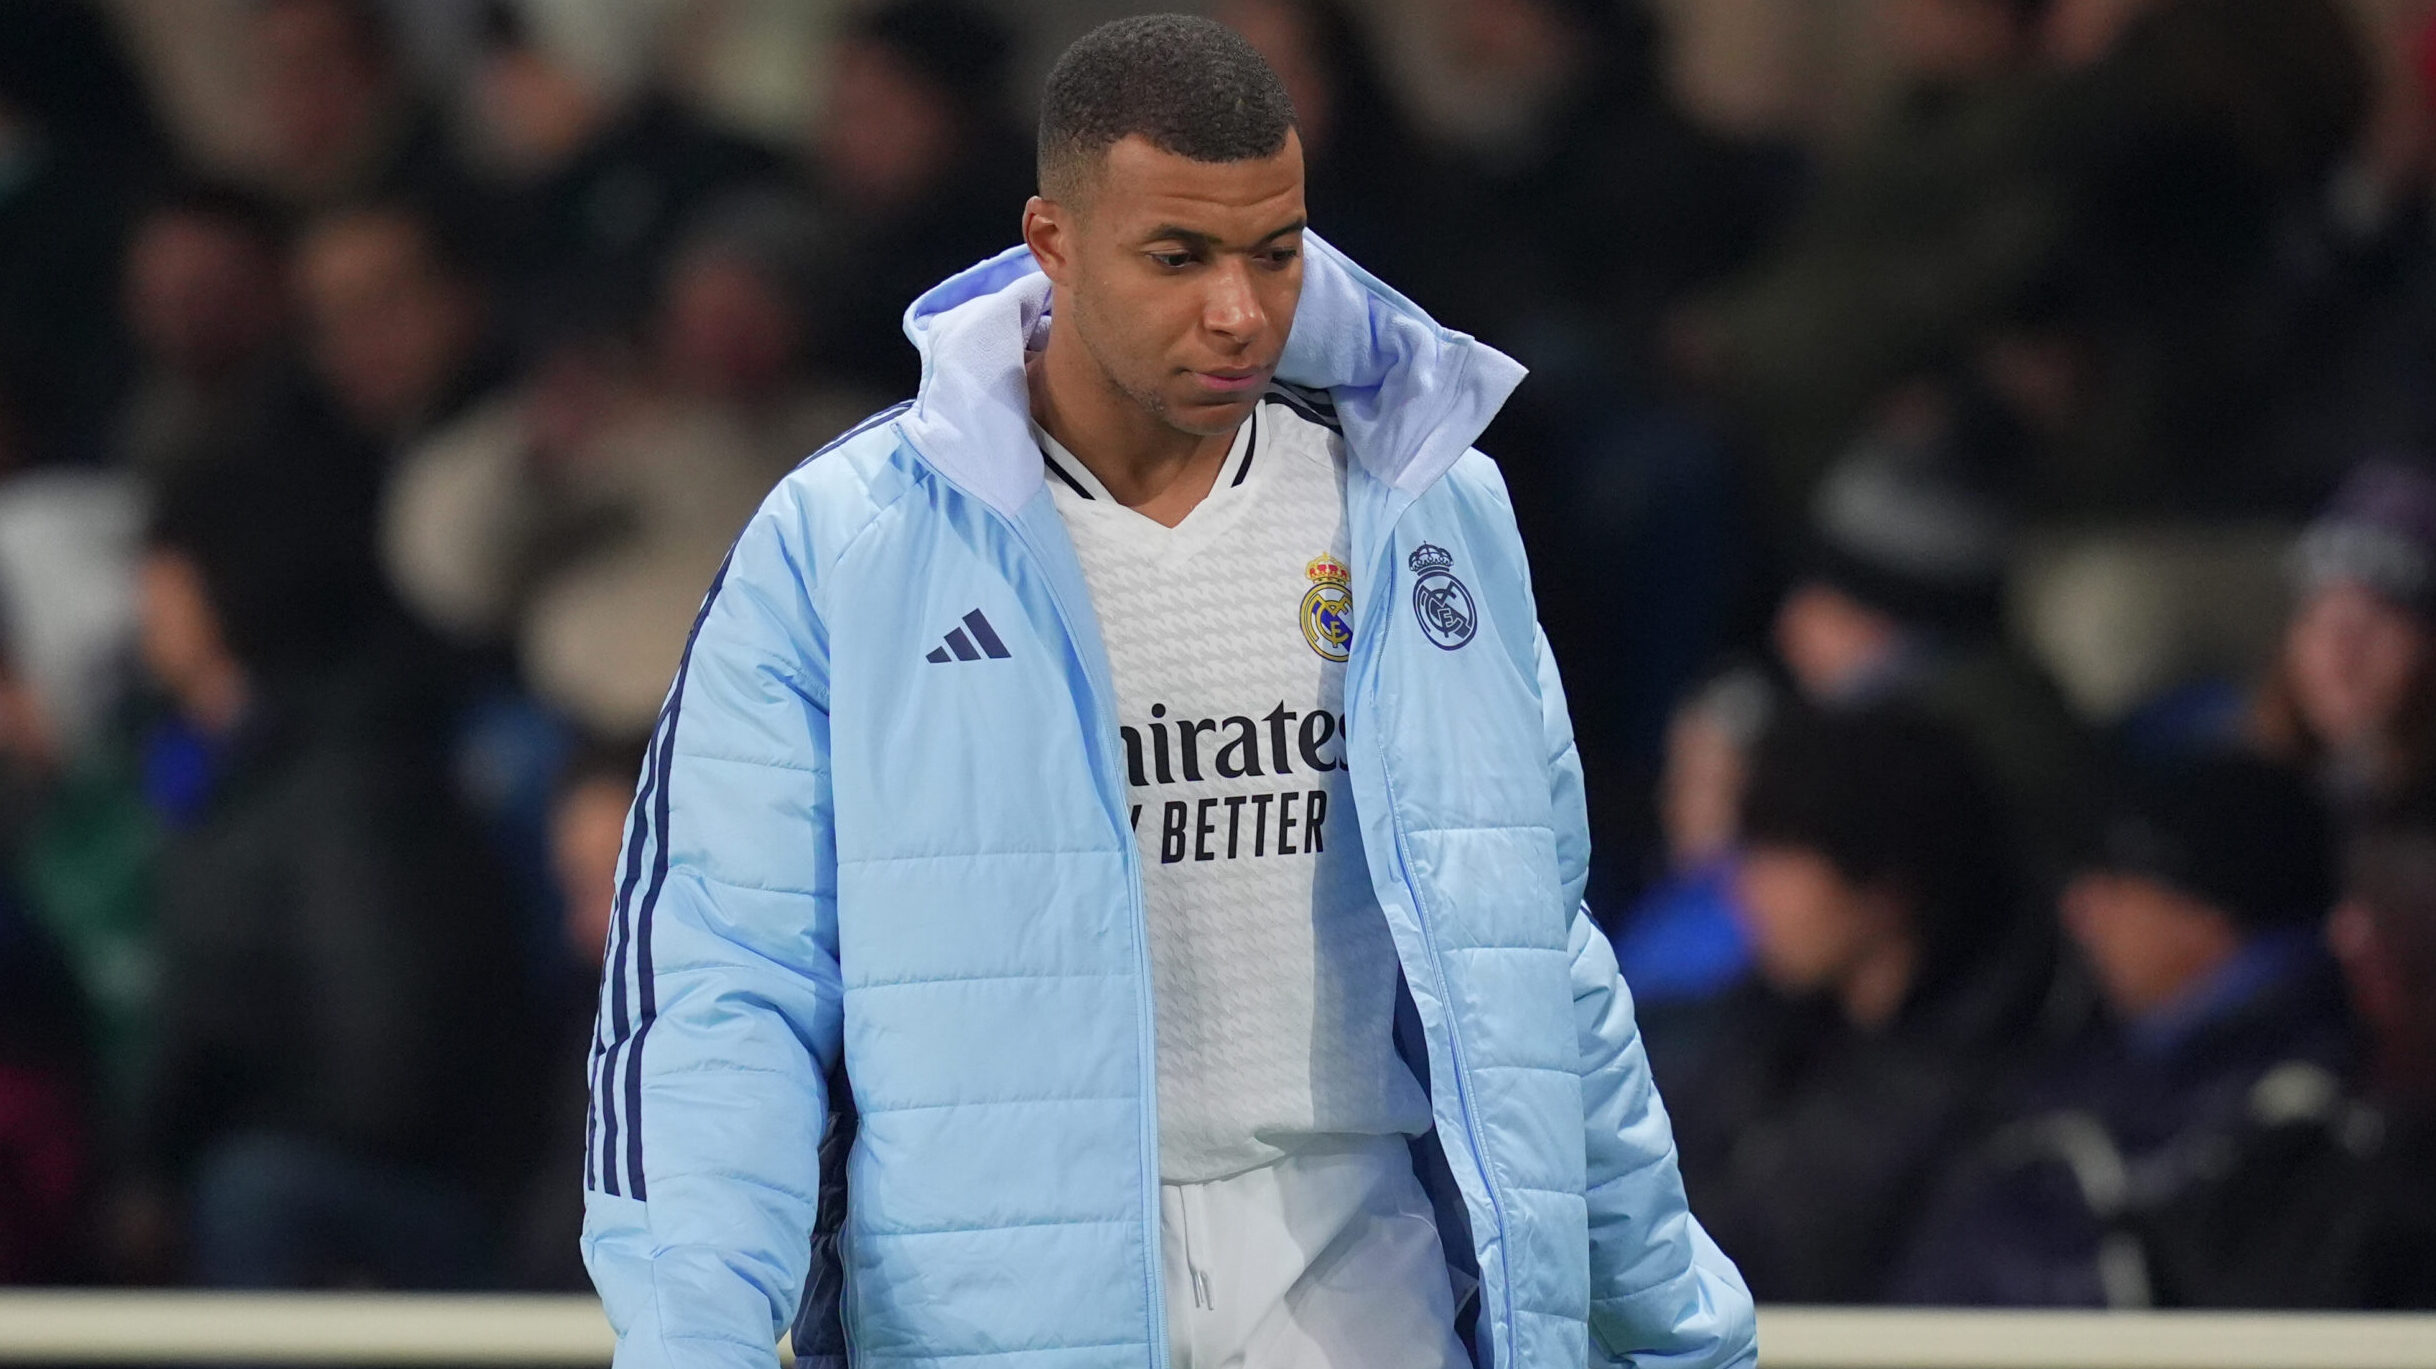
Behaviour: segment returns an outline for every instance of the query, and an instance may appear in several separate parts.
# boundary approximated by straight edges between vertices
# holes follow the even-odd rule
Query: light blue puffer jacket
[[[847,1171],[845,1331],[858,1366],[1036,1369],[1164,1365],[1152,1013],[1139,880],[1108,667],[1085,584],[1027,430],[1022,351],[1048,304],[1048,283],[1019,248],[952,278],[915,303],[906,321],[926,363],[918,399],[876,417],[785,479],[744,532],[709,593],[663,711],[629,823],[592,1073],[585,1256],[619,1335],[619,1369],[693,1365],[764,1369],[805,1281],[830,1072],[842,1059],[861,1118]],[[1523,374],[1508,357],[1452,332],[1309,236],[1303,297],[1280,378],[1332,392],[1347,443],[1356,631],[1345,691],[1346,755],[1361,835],[1422,1031],[1438,1141],[1461,1197],[1440,1218],[1455,1261],[1480,1271],[1479,1358],[1493,1366],[1729,1366],[1755,1362],[1754,1313],[1739,1275],[1686,1210],[1664,1115],[1607,942],[1580,910],[1588,840],[1565,702],[1539,631],[1508,498],[1492,463],[1468,449]],[[1424,629],[1416,587],[1460,581],[1474,620]],[[1004,651],[927,660],[977,610]]]

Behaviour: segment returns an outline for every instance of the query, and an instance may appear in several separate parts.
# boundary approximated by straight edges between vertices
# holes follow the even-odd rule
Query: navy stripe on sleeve
[[[587,1159],[587,1184],[614,1196],[645,1199],[641,1126],[641,1049],[657,1010],[650,940],[653,914],[665,883],[669,859],[669,768],[673,761],[675,728],[696,641],[723,585],[734,554],[732,546],[703,599],[689,634],[669,698],[663,706],[646,757],[645,777],[631,814],[621,886],[612,921],[601,1024],[590,1066],[595,1114],[598,1145]],[[806,457],[797,469],[909,411],[911,400],[878,412]],[[642,853],[647,840],[654,846],[649,881],[639,901],[634,897],[642,873]],[[627,1007],[627,960],[634,962],[635,1011],[630,1022]]]
[[[638,1002],[635,1031],[625,1057],[624,1098],[627,1122],[628,1197],[646,1200],[640,1115],[642,1051],[650,1028],[657,1019],[651,937],[654,912],[666,882],[669,865],[670,773],[683,700],[696,640],[722,588],[733,559],[732,549],[714,578],[692,626],[666,708],[658,746],[658,765],[662,781],[657,792],[655,816],[658,834],[650,881],[636,915],[635,938]],[[611,1160],[617,1159],[612,1145]]]

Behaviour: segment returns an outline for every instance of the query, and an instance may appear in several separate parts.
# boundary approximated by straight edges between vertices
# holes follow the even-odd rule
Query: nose
[[[1210,285],[1204,308],[1203,325],[1212,332],[1240,345],[1256,339],[1266,326],[1266,315],[1253,284],[1250,265],[1240,258],[1227,258],[1209,275]]]

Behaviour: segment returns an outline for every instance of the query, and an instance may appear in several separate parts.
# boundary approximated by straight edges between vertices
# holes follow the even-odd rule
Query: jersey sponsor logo
[[[1350,572],[1334,558],[1323,555],[1308,562],[1305,572],[1313,584],[1301,601],[1299,616],[1303,633],[1314,651],[1328,661],[1341,663],[1348,660],[1353,633]]]
[[[1408,567],[1417,575],[1413,595],[1414,614],[1423,632],[1435,646],[1452,651],[1470,642],[1477,629],[1477,609],[1467,587],[1451,572],[1452,554],[1425,541],[1408,556]]]
[[[1322,708],[1299,714],[1280,702],[1264,716],[1238,715],[1220,719],[1170,718],[1164,704],[1152,704],[1147,725],[1120,727],[1130,785],[1137,798],[1157,801],[1132,803],[1130,822],[1138,833],[1148,821],[1159,834],[1159,863],[1315,855],[1324,850],[1330,792],[1301,777],[1343,770],[1341,718]],[[1246,779],[1279,780],[1279,786],[1186,799],[1163,799],[1148,789]]]

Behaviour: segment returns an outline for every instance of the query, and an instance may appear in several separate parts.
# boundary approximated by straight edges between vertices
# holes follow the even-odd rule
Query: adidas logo
[[[929,662],[971,661],[986,657],[992,659],[1008,659],[1011,654],[981,611],[977,608],[962,617],[963,626],[952,630],[946,635],[943,645],[932,650],[924,658]]]

